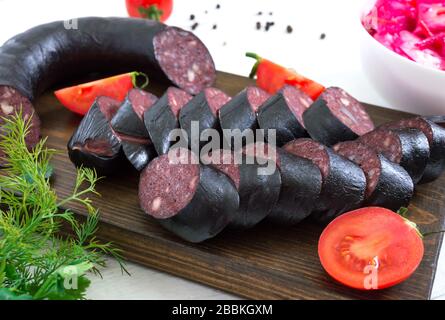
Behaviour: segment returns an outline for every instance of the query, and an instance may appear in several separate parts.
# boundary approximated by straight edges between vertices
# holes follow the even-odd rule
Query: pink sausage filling
[[[268,99],[270,98],[270,94],[257,87],[251,86],[247,88],[247,98],[251,107],[252,107],[252,111],[256,113],[261,105]]]
[[[129,100],[131,101],[133,109],[140,119],[143,119],[143,115],[145,111],[149,109],[157,100],[157,97],[153,95],[152,94],[140,89],[132,89],[129,93]]]
[[[232,99],[229,96],[220,90],[215,88],[206,88],[204,92],[205,94],[206,99],[211,110],[216,117],[218,114],[218,112],[221,108],[223,106]]]
[[[165,219],[173,217],[183,209],[190,203],[194,196],[200,181],[200,168],[198,164],[190,164],[190,158],[194,156],[187,149],[176,149],[171,153],[163,155],[153,160],[141,173],[139,185],[139,194],[140,204],[143,210],[148,214],[158,219]],[[174,154],[179,161],[171,161],[170,155]]]

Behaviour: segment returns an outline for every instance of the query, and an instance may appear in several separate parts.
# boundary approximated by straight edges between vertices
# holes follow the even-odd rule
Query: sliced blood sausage
[[[133,165],[136,170],[141,171],[147,166],[149,162],[153,160],[157,155],[152,143],[146,142],[142,142],[144,143],[138,142],[122,141],[122,149],[128,161]]]
[[[202,146],[205,142],[200,142],[200,138],[203,131],[207,129],[220,129],[220,125],[218,119],[218,113],[221,107],[227,103],[230,99],[230,97],[219,89],[213,88],[206,88],[199,94],[189,101],[179,112],[179,119],[180,127],[186,132],[188,141],[190,146],[197,145]],[[196,126],[197,130],[193,130],[193,136],[192,133],[192,126]]]
[[[227,141],[230,143],[231,148],[234,148],[235,140],[239,142],[240,147],[244,146],[243,139],[243,133],[247,134],[246,130],[254,130],[258,128],[256,113],[260,107],[270,96],[268,93],[255,86],[249,86],[234,97],[219,110],[219,121],[223,130],[230,130],[230,136],[228,131],[223,132]],[[256,132],[252,132],[253,138]]]
[[[144,122],[150,138],[158,154],[161,155],[167,153],[170,147],[175,142],[170,140],[170,133],[179,127],[178,116],[181,109],[185,105],[191,100],[192,96],[184,91],[174,87],[170,87],[162,97],[150,108],[144,113]]]
[[[215,81],[216,75],[215,66],[211,56],[207,48],[196,36],[189,32],[175,27],[166,27],[165,31],[153,38],[155,54],[161,68],[168,75],[170,80],[179,87],[192,94],[197,94],[207,87],[210,87]]]
[[[342,89],[335,87],[330,87],[324,91],[303,115],[304,123],[309,134],[313,139],[320,142],[325,145],[330,146],[342,141],[355,140],[356,138],[374,130],[374,125],[370,117],[362,104]]]
[[[145,212],[159,221],[161,225],[178,236],[190,242],[201,242],[217,235],[228,225],[239,206],[239,198],[236,188],[226,175],[208,166],[201,165],[191,161],[194,157],[189,150],[182,148],[177,148],[153,160],[143,171],[140,177],[139,188],[140,205]]]
[[[276,94],[265,102],[258,111],[258,121],[260,128],[265,130],[265,136],[268,142],[272,144],[270,133],[268,130],[275,129],[276,137],[276,145],[281,146],[290,141],[299,138],[308,136],[305,128],[301,120],[302,114],[310,105],[312,101],[310,97],[296,88],[291,86],[285,86]]]
[[[148,138],[148,133],[143,121],[143,116],[146,111],[152,107],[154,103],[158,100],[157,97],[141,89],[131,89],[126,98],[114,117],[111,122],[111,126],[117,133],[140,138]]]
[[[356,141],[348,141],[337,144],[333,148],[334,151],[360,166],[366,175],[367,184],[364,206],[378,206],[387,208],[397,212],[402,207],[407,207],[413,195],[414,187],[412,179],[406,171],[399,165],[390,161],[383,156],[367,146]]]
[[[29,131],[25,138],[26,145],[30,149],[36,146],[40,139],[40,121],[39,117],[35,112],[34,108],[29,100],[24,97],[13,88],[6,86],[0,86],[0,126],[2,126],[4,122],[4,118],[15,116],[20,114],[29,126]],[[0,148],[0,167],[7,165],[7,157],[4,152]]]
[[[151,141],[147,138],[136,137],[118,133],[113,130],[113,131],[121,143],[123,152],[128,161],[139,171],[145,168],[147,164],[157,156],[156,152]]]
[[[82,166],[96,169],[100,174],[111,174],[122,165],[123,160],[121,150],[121,142],[110,126],[110,122],[112,118],[116,113],[120,105],[119,101],[106,97],[99,97],[82,120],[79,126],[71,138],[68,143],[68,150],[71,161],[78,167]]]
[[[315,210],[312,216],[318,221],[322,223],[328,222],[337,216],[345,212],[358,208],[364,200],[366,187],[366,178],[362,169],[354,163],[343,157],[337,154],[329,148],[311,139],[305,138],[292,141],[285,145],[284,149],[290,153],[310,160],[320,169],[323,182],[320,195],[316,205]]]
[[[314,209],[321,192],[322,182],[322,177],[319,168],[313,164],[310,160],[294,155],[280,148],[277,151],[277,163],[281,176],[282,183],[281,187],[279,200],[267,218],[278,223],[286,225],[298,223],[310,215]]]
[[[232,227],[246,229],[254,226],[266,218],[278,200],[281,186],[281,178],[279,172],[276,168],[275,162],[267,163],[267,159],[259,159],[252,156],[246,156],[236,152],[235,154],[228,150],[217,150],[211,153],[206,163],[229,176],[238,190],[240,201],[239,208],[234,215],[231,224]],[[268,165],[272,166],[267,170]]]
[[[425,170],[430,154],[430,149],[427,137],[420,130],[414,129],[401,129],[389,130],[382,128],[373,131],[361,137],[358,141],[365,144],[378,152],[383,154],[387,159],[402,166],[409,174],[416,185],[421,179]]]
[[[195,94],[214,83],[216,73],[213,60],[205,46],[196,36],[189,32],[176,27],[170,27],[152,20],[144,19],[87,17],[74,19],[75,25],[71,25],[64,21],[58,21],[38,26],[14,37],[5,43],[0,49],[0,85],[5,85],[16,89],[25,97],[32,101],[41,93],[62,81],[66,81],[93,72],[125,72],[137,70],[148,74],[151,79],[172,83],[190,93]]]
[[[240,185],[239,189],[240,201],[239,209],[233,219],[231,225],[236,228],[251,228],[266,218],[278,200],[281,183],[280,173],[276,170],[271,174],[263,174],[258,170],[264,166],[247,159],[240,165]]]
[[[423,117],[412,118],[404,119],[382,125],[383,128],[395,129],[412,128],[422,131],[426,136],[428,140],[430,148],[430,156],[428,161],[422,178],[418,184],[431,182],[439,178],[445,169],[445,129],[431,121]]]
[[[113,117],[111,121],[111,126],[122,145],[123,152],[127,159],[136,169],[140,171],[156,156],[156,152],[153,147],[143,121],[143,116],[146,111],[150,109],[157,100],[157,97],[141,89],[131,89],[125,100],[119,109]]]
[[[240,157],[238,162],[237,162],[234,154],[231,150],[219,149],[213,151],[208,154],[204,154],[201,159],[203,163],[212,167],[224,173],[231,179],[235,186],[237,190],[239,190],[240,184],[240,169],[239,165],[243,159]]]

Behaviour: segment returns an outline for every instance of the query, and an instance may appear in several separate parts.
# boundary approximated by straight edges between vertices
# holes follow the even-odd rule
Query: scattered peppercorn
[[[228,44],[225,42],[223,42],[223,46],[226,46]]]
[[[323,40],[326,38],[326,34],[324,33],[323,32],[320,36],[320,39]]]
[[[192,30],[195,30],[198,26],[199,25],[196,21],[196,23],[194,23],[191,27]]]
[[[221,6],[219,5],[221,4],[217,4],[216,7],[216,9],[220,9]]]
[[[260,11],[256,14],[259,16],[261,16],[262,15],[262,11]]]
[[[292,26],[288,25],[286,29],[286,32],[290,34],[291,32],[292,34],[293,30]]]
[[[213,25],[212,29],[215,30],[217,29],[217,25],[215,25],[217,24]]]
[[[257,22],[256,25],[256,29],[259,30],[261,29],[261,22]]]
[[[273,14],[273,12],[269,12],[269,15],[272,16]]]
[[[190,20],[194,20],[195,19],[195,15],[193,14],[190,15]]]
[[[205,14],[208,14],[208,10],[205,10]]]
[[[270,27],[274,26],[276,24],[273,22],[267,22],[265,27],[265,31],[269,31]]]

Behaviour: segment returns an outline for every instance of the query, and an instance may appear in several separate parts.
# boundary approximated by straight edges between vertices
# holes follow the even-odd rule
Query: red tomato
[[[130,17],[141,18],[146,18],[163,22],[167,20],[171,14],[173,7],[173,0],[126,0],[126,5],[128,13]]]
[[[264,59],[253,53],[247,53],[246,56],[256,59],[257,61],[251,72],[250,77],[252,78],[256,75],[257,86],[271,94],[275,94],[279,90],[286,84],[294,86],[306,93],[314,100],[324,91],[325,87],[322,85],[310,79],[299,74],[295,71],[284,67],[266,59]]]
[[[321,263],[328,274],[341,283],[350,287],[363,290],[368,289],[381,289],[393,286],[405,280],[414,272],[421,262],[424,252],[424,247],[421,235],[414,224],[401,216],[387,209],[375,207],[370,207],[352,211],[340,216],[330,223],[323,232],[319,240],[318,251]]]
[[[66,88],[55,91],[55,96],[59,99],[60,103],[70,110],[81,115],[85,115],[95,100],[99,96],[107,96],[120,101],[124,100],[129,90],[134,87],[135,77],[139,74],[135,72],[119,75],[108,78]]]

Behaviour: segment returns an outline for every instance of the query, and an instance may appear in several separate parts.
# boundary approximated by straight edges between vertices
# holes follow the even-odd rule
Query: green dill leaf
[[[0,198],[2,205],[0,212],[0,299],[26,298],[41,299],[84,299],[90,282],[87,277],[90,273],[100,275],[100,268],[105,266],[105,254],[115,257],[121,265],[123,272],[127,272],[124,265],[120,251],[110,243],[100,243],[95,236],[99,220],[99,214],[89,195],[99,195],[95,188],[100,179],[94,170],[83,168],[78,169],[76,181],[72,194],[64,199],[60,199],[50,185],[50,178],[54,171],[49,161],[56,152],[45,147],[46,139],[42,140],[30,151],[26,145],[25,136],[29,132],[30,120],[25,121],[20,114],[12,117],[4,118],[1,132],[0,147],[7,155],[8,166],[0,172]],[[74,214],[65,208],[68,203],[77,203],[83,205],[90,214],[83,223],[76,220]],[[74,236],[69,238],[63,238],[59,235],[62,224],[71,229]]]
[[[86,297],[86,292],[91,283],[89,279],[84,276],[82,276],[75,278],[71,281],[68,281],[59,275],[55,284],[48,293],[45,298],[49,300],[84,300]],[[67,289],[66,286],[73,286]]]

